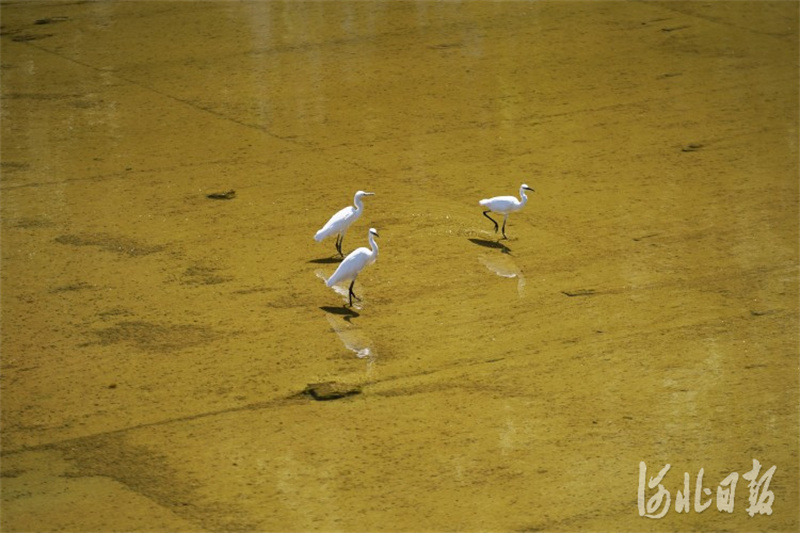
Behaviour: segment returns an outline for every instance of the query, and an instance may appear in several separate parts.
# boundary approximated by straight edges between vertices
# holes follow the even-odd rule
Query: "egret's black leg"
[[[483,215],[491,221],[492,221],[494,225],[494,229],[495,233],[496,233],[498,229],[498,225],[496,221],[487,214],[491,211],[488,210],[483,212]]]
[[[505,239],[507,239],[505,232],[506,223],[508,218],[508,216],[507,214],[504,218],[504,220],[502,228],[502,234]]]
[[[336,249],[340,256],[344,257],[342,251],[342,244],[343,238],[341,234],[337,234],[336,245]]]
[[[349,289],[348,293],[349,297],[349,306],[352,307],[353,303],[352,301],[355,296],[354,291],[353,293],[353,288],[355,280],[352,280]],[[358,299],[357,296],[356,299]]]

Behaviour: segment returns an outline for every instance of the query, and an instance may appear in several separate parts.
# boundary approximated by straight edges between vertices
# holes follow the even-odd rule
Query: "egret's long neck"
[[[356,208],[356,210],[359,214],[361,212],[363,208],[363,204],[361,196],[355,194],[354,199],[354,204]]]
[[[377,259],[379,249],[377,244],[372,233],[371,232],[368,236],[368,240],[371,248],[372,256],[373,260]]]
[[[521,187],[520,190],[520,206],[524,206],[528,200],[527,196],[523,187]]]

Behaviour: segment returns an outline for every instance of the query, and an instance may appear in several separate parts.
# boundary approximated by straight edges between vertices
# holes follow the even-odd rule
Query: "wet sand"
[[[2,2],[2,373],[2,530],[11,531],[792,531],[800,529],[798,379],[798,4],[793,2],[501,2],[495,3],[369,2]],[[380,259],[358,278],[354,310],[320,280],[335,270],[333,239],[317,244],[312,235],[360,189],[376,192],[343,243],[346,251],[365,245],[368,227],[379,228]],[[477,203],[480,198],[516,193],[523,181],[535,188],[525,209],[509,217],[507,240],[499,241]],[[649,479],[670,463],[662,483],[672,496],[669,512],[659,520],[640,516],[637,499],[641,461]],[[765,470],[774,465],[772,515],[749,515],[747,474],[755,458]],[[308,384],[327,380],[361,386],[361,394],[323,403],[299,394]],[[717,486],[730,472],[739,472],[732,514],[716,509]],[[702,513],[694,507],[696,477],[702,468],[713,503]],[[674,508],[685,472],[690,476],[692,505],[686,514]],[[205,195],[234,189],[236,198],[218,201]]]

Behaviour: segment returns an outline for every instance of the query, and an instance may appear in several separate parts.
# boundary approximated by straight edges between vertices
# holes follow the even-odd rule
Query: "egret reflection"
[[[339,316],[331,314],[326,314],[326,317],[331,327],[343,343],[347,349],[353,351],[357,357],[368,361],[368,370],[370,370],[377,354],[372,344],[372,340],[367,336],[361,328],[352,324],[345,319]]]
[[[523,297],[526,283],[524,276],[522,272],[515,262],[511,255],[507,254],[492,254],[490,255],[483,255],[479,256],[479,261],[490,271],[499,276],[506,278],[517,278],[517,289],[519,297]]]

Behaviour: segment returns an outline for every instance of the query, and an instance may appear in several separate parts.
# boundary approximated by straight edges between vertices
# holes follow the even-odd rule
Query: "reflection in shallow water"
[[[338,336],[348,350],[355,352],[358,358],[366,360],[367,363],[366,368],[367,377],[372,372],[377,354],[373,346],[373,342],[364,332],[362,328],[354,325],[348,321],[348,317],[343,317],[338,315],[326,314],[326,317],[333,330]]]
[[[491,271],[499,276],[507,278],[518,278],[517,288],[519,297],[523,297],[526,282],[524,276],[512,257],[508,254],[489,254],[479,256],[479,261]]]

